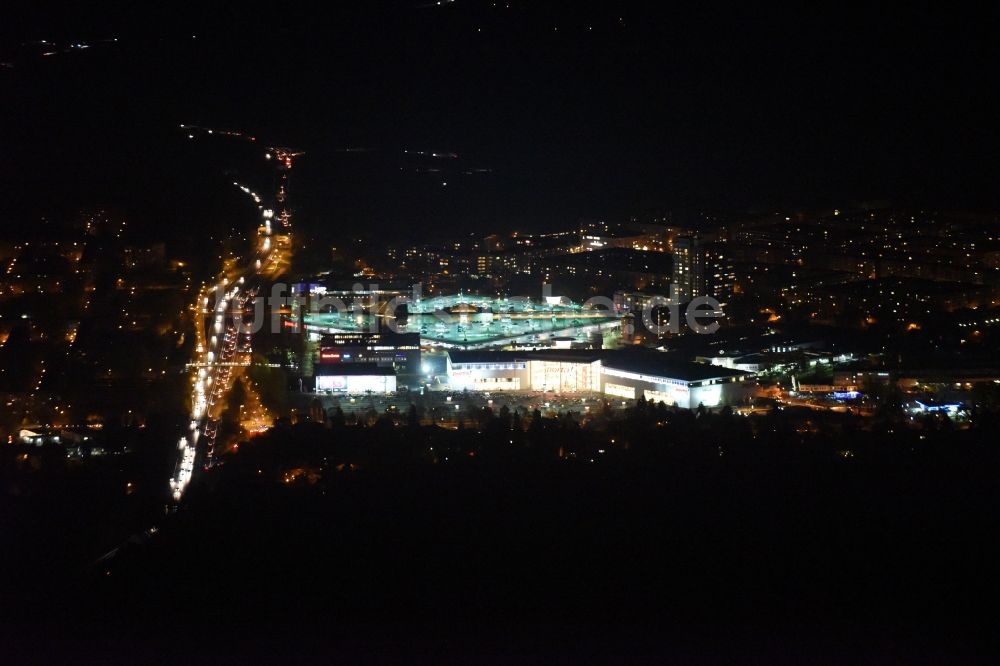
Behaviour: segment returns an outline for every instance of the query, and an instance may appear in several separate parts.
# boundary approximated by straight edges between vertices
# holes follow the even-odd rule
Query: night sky
[[[557,227],[584,217],[619,219],[635,214],[690,207],[744,210],[809,209],[885,200],[942,207],[997,208],[998,202],[997,14],[995,10],[844,9],[838,6],[791,13],[742,5],[671,9],[660,3],[421,2],[358,2],[317,14],[306,11],[215,9],[171,4],[157,15],[77,8],[75,14],[6,15],[0,34],[0,146],[0,210],[5,228],[44,213],[99,203],[120,204],[139,225],[196,219],[227,182],[209,146],[192,150],[177,123],[245,130],[267,141],[307,150],[295,173],[299,224],[334,233],[375,230],[403,234]],[[29,43],[40,38],[58,43],[57,54],[42,56],[53,47]]]

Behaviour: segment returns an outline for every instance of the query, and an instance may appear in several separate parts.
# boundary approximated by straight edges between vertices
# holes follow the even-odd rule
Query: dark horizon
[[[574,10],[454,2],[437,8],[397,2],[337,10],[328,23],[297,14],[213,13],[64,15],[62,28],[47,18],[17,18],[3,28],[1,85],[15,103],[4,106],[0,119],[7,155],[0,177],[7,195],[2,209],[27,221],[54,206],[117,202],[139,218],[168,219],[186,205],[192,217],[206,202],[185,195],[197,188],[178,123],[236,129],[307,150],[297,182],[301,220],[311,228],[382,228],[393,234],[415,227],[430,233],[559,227],[583,217],[620,220],[645,211],[700,207],[740,211],[815,210],[872,201],[937,208],[992,210],[998,208],[996,107],[989,69],[998,53],[991,35],[996,17],[940,11],[779,13],[726,9],[657,13],[636,3],[617,10],[574,5]],[[31,40],[45,38],[65,44],[119,38],[51,56]],[[414,151],[454,153],[458,158],[414,157]]]

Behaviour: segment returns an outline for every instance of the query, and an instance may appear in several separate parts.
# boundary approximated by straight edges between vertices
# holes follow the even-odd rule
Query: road
[[[301,154],[285,148],[267,148],[263,157],[278,168],[280,176],[274,196],[274,207],[266,207],[260,195],[237,182],[232,183],[251,198],[259,216],[254,247],[251,255],[234,262],[219,276],[214,284],[202,286],[191,308],[194,315],[197,344],[191,366],[190,422],[187,433],[178,440],[178,459],[169,483],[174,502],[180,502],[197,469],[214,465],[219,421],[225,397],[235,379],[249,363],[252,356],[250,322],[243,322],[241,314],[252,304],[264,281],[273,279],[288,269],[290,254],[290,212],[287,206],[287,181],[293,158]]]

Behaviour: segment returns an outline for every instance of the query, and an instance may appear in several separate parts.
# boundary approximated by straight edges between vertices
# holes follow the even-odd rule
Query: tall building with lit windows
[[[674,259],[672,284],[676,286],[679,302],[685,303],[704,293],[704,255],[701,240],[696,236],[680,236],[674,239],[673,247]]]
[[[714,298],[724,305],[728,303],[734,295],[736,283],[736,273],[733,258],[726,243],[716,242],[705,245],[704,252],[704,276],[705,294]]]
[[[673,247],[674,254],[673,283],[677,288],[679,300],[683,304],[701,296],[711,296],[724,305],[732,297],[735,286],[735,270],[733,261],[726,244],[721,242],[709,242],[698,236],[691,235],[675,237]]]

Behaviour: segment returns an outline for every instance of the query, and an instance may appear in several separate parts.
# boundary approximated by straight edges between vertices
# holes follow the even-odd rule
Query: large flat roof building
[[[522,390],[566,392],[593,392],[624,399],[644,399],[690,409],[739,403],[747,396],[747,383],[754,380],[751,373],[710,365],[677,360],[663,353],[626,350],[493,351],[453,351],[449,352],[449,376],[452,389],[485,391]]]
[[[555,297],[539,300],[517,297],[507,298],[465,294],[456,294],[412,300],[407,305],[408,317],[394,321],[399,331],[418,335],[421,345],[431,347],[477,349],[513,345],[548,345],[555,338],[571,337],[580,344],[620,328],[620,318],[615,311],[572,302],[565,298]],[[310,332],[320,334],[347,334],[381,329],[381,324],[371,312],[306,312],[303,317],[304,327]]]

